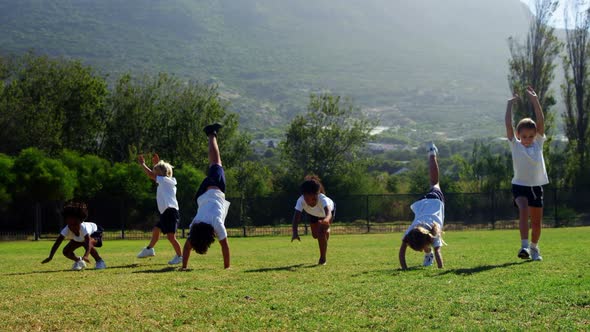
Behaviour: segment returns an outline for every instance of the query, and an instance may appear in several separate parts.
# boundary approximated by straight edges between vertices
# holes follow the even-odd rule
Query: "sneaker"
[[[217,123],[209,125],[207,125],[203,130],[207,136],[213,135],[216,137],[219,131],[223,126],[221,124]]]
[[[531,257],[533,261],[541,261],[543,260],[538,247],[536,248],[531,247],[529,250],[530,250]]]
[[[141,252],[137,255],[137,258],[142,258],[151,257],[155,256],[155,250],[154,248],[146,249],[148,248],[143,248]]]
[[[81,258],[73,264],[72,269],[73,270],[78,271],[82,270],[86,267],[86,263]]]
[[[530,253],[529,248],[521,248],[518,254],[518,257],[522,259],[530,259]]]
[[[168,264],[173,265],[179,264],[182,263],[182,256],[175,255],[168,263]]]
[[[318,265],[326,265],[327,262],[326,259],[322,259],[320,258],[318,262]]]
[[[428,267],[428,266],[432,266],[434,261],[434,254],[432,253],[426,253],[424,257],[423,266]]]
[[[101,261],[96,261],[95,268],[96,269],[106,269],[106,262],[105,264],[104,260],[99,260]]]
[[[434,143],[433,142],[429,142],[427,145],[427,148],[429,155],[437,155],[438,153],[438,149]]]

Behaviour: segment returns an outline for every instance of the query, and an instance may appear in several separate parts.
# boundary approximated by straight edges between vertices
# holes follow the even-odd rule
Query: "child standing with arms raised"
[[[298,233],[298,225],[300,222],[304,211],[309,217],[309,222],[312,232],[313,238],[318,240],[320,255],[318,265],[325,265],[326,261],[327,249],[330,232],[330,226],[334,217],[335,209],[335,204],[330,198],[326,196],[323,186],[317,176],[307,176],[302,184],[300,188],[302,194],[296,202],[295,211],[293,218],[292,231],[292,241],[296,239],[300,241]]]
[[[158,184],[157,193],[157,203],[160,214],[160,220],[152,230],[152,237],[149,245],[141,250],[137,257],[140,258],[155,256],[155,251],[154,247],[159,239],[160,233],[164,233],[173,247],[176,254],[168,263],[172,265],[182,263],[182,255],[179,242],[176,238],[176,232],[179,220],[179,206],[176,197],[176,180],[173,176],[173,169],[170,164],[160,160],[158,155],[154,154],[152,161],[154,165],[153,170],[146,166],[143,154],[138,157],[139,162],[147,176]]]
[[[543,145],[546,139],[544,131],[544,116],[537,95],[532,87],[528,87],[526,93],[534,109],[536,122],[529,118],[524,118],[518,122],[515,134],[512,122],[512,106],[520,97],[516,94],[508,100],[505,119],[506,132],[512,155],[514,174],[512,181],[512,190],[515,205],[519,208],[519,223],[521,242],[521,248],[518,253],[518,257],[524,259],[531,258],[536,261],[543,260],[538,245],[541,233],[543,214],[543,186],[549,183],[543,155]],[[529,215],[532,227],[531,241],[529,245]]]

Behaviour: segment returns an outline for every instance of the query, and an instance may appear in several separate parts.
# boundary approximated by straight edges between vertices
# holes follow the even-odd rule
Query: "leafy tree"
[[[511,179],[512,169],[511,158],[507,151],[497,153],[493,153],[491,144],[485,144],[479,141],[474,142],[472,153],[470,158],[466,160],[462,158],[455,158],[455,162],[460,165],[459,178],[466,183],[474,183],[474,186],[468,191],[485,192],[502,189],[508,187]]]
[[[75,172],[78,184],[74,191],[74,197],[87,201],[90,199],[95,197],[103,188],[105,179],[109,178],[111,165],[108,161],[97,156],[93,155],[86,155],[82,156],[75,151],[63,150],[59,157],[63,164],[71,170]]]
[[[13,172],[13,166],[14,162],[12,158],[4,154],[0,154],[0,209],[4,209],[12,202],[13,198],[13,188],[15,180],[15,175]]]
[[[563,60],[564,66],[565,82],[562,86],[562,93],[565,104],[565,111],[563,115],[566,135],[569,140],[569,152],[571,168],[574,172],[570,176],[574,182],[581,185],[590,183],[588,160],[590,149],[588,145],[589,134],[590,104],[590,75],[588,65],[590,42],[589,38],[590,20],[590,11],[579,12],[579,5],[575,5],[573,9],[575,17],[574,25],[570,26],[566,16],[566,53]]]
[[[15,175],[16,193],[18,197],[27,200],[37,202],[50,201],[67,200],[72,198],[77,185],[76,174],[65,166],[61,161],[49,158],[41,151],[35,148],[26,148],[15,158],[12,170]]]
[[[361,116],[356,108],[348,101],[343,102],[340,97],[327,94],[311,95],[307,113],[296,117],[291,123],[287,130],[285,141],[281,142],[281,151],[288,168],[293,176],[302,179],[305,174],[314,173],[324,179],[334,176],[338,176],[348,168],[350,163],[355,163],[371,137],[370,132],[374,127],[374,123]]]

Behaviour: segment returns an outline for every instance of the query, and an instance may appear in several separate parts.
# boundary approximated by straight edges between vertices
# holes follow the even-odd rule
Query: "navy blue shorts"
[[[430,191],[424,195],[421,199],[437,199],[443,202],[444,204],[445,200],[444,195],[442,191],[437,187],[432,187]]]
[[[537,207],[542,208],[544,204],[543,197],[543,190],[542,186],[535,186],[531,187],[512,184],[512,191],[514,199],[514,205],[517,206],[515,200],[519,197],[526,197],[528,201],[528,206],[533,207]]]
[[[314,224],[319,222],[320,219],[324,219],[323,218],[314,216],[312,215],[307,214],[308,220],[310,224]],[[332,217],[331,222],[333,222],[336,214],[336,209],[335,206],[331,212],[332,213]]]
[[[93,232],[90,236],[91,238],[95,239],[96,243],[94,246],[95,247],[102,247],[103,242],[102,244],[103,229],[101,226],[97,225],[97,231]]]
[[[226,181],[223,166],[216,164],[210,166],[207,176],[203,181],[200,186],[195,196],[195,201],[203,194],[207,191],[207,188],[212,186],[217,187],[223,192],[225,193],[226,187]]]
[[[164,213],[160,215],[160,221],[156,225],[161,231],[162,233],[167,234],[172,233],[176,233],[177,228],[180,218],[178,209],[173,208],[169,208],[164,211]]]

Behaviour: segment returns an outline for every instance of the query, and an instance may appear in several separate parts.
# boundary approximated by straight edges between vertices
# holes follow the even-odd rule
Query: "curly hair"
[[[433,244],[434,238],[440,235],[440,227],[437,223],[433,223],[432,229],[428,229],[423,226],[417,226],[408,232],[404,238],[403,237],[403,242],[407,243],[413,250],[418,251],[422,251],[426,245]]]
[[[77,219],[82,223],[88,216],[88,210],[86,204],[82,202],[73,201],[69,201],[64,204],[62,215],[64,220],[71,217]]]
[[[325,190],[322,183],[321,182],[319,177],[315,175],[308,175],[304,178],[304,182],[300,185],[300,190],[302,194],[316,194],[320,193],[325,194]]]
[[[193,224],[190,229],[189,238],[190,243],[195,252],[202,255],[206,254],[210,246],[215,240],[215,235],[213,227],[209,224],[201,222]]]

